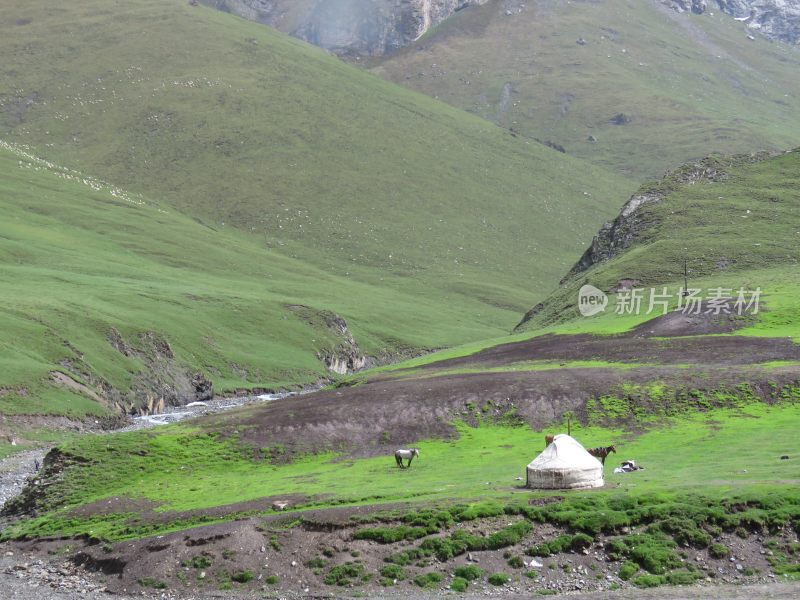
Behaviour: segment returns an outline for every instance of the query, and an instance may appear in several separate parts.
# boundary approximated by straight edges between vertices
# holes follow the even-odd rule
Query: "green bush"
[[[419,549],[412,549],[393,554],[386,557],[385,562],[393,563],[402,566],[406,566],[410,564],[414,561],[424,557],[427,555],[426,551]]]
[[[525,573],[525,577],[532,579],[537,579],[539,576],[539,572],[535,570],[530,570]]]
[[[625,561],[621,566],[619,572],[619,576],[621,580],[627,581],[631,579],[639,570],[639,566],[637,564],[630,561]]]
[[[465,592],[467,589],[469,584],[467,580],[463,578],[459,577],[455,577],[450,585],[450,589],[457,592]]]
[[[152,577],[145,577],[138,580],[138,583],[143,587],[147,587],[155,589],[166,589],[168,586],[166,582],[157,579]]]
[[[730,555],[730,551],[725,545],[717,543],[713,543],[709,548],[709,555],[714,558],[720,559],[728,557]]]
[[[526,521],[520,521],[486,537],[480,537],[463,530],[459,530],[447,537],[430,538],[423,541],[419,548],[424,554],[433,555],[442,562],[449,560],[468,551],[495,550],[518,544],[532,529],[532,524]]]
[[[454,570],[454,576],[462,578],[468,581],[472,581],[476,580],[480,578],[482,574],[482,570],[478,567],[474,565],[468,565],[464,566],[458,567]]]
[[[246,583],[250,581],[254,578],[254,574],[248,570],[239,571],[231,575],[231,580],[242,584]]]
[[[666,578],[662,575],[658,575],[646,574],[640,576],[633,580],[633,584],[638,587],[649,588],[653,587],[657,587],[666,583]]]
[[[351,562],[349,562],[335,566],[330,570],[323,580],[326,585],[335,585],[344,586],[362,579],[365,575],[365,571],[363,565]]]
[[[519,556],[514,555],[510,557],[507,562],[510,567],[518,569],[523,567],[524,565],[523,559]]]
[[[326,566],[326,562],[322,557],[317,557],[307,561],[305,564],[308,568],[317,569],[322,568]]]
[[[505,514],[505,508],[500,504],[490,501],[486,501],[473,504],[454,511],[456,519],[462,522],[476,519],[493,517]]]
[[[406,578],[406,574],[404,568],[398,565],[391,564],[383,566],[380,571],[380,575],[385,578],[393,580],[402,580]]]
[[[694,583],[703,576],[695,571],[679,570],[666,574],[666,581],[671,585],[690,585]]]
[[[682,563],[674,549],[676,545],[672,540],[661,535],[640,534],[628,536],[622,540],[624,547],[623,554],[639,565],[651,574],[662,575],[674,568],[680,567]]]
[[[275,575],[270,575],[265,578],[265,582],[270,585],[275,585],[279,583],[279,577]]]
[[[189,566],[196,569],[201,569],[210,567],[212,564],[212,560],[208,557],[203,555],[199,555],[194,557],[189,561],[184,561],[184,566]]]
[[[653,526],[650,530],[660,531],[670,534],[678,544],[700,548],[706,548],[711,542],[711,536],[707,533],[698,527],[696,522],[693,519],[674,516],[666,519]]]
[[[571,551],[578,552],[588,548],[593,544],[594,538],[584,533],[578,533],[572,537],[570,544]]]
[[[507,574],[500,572],[492,574],[488,577],[488,581],[491,585],[498,586],[504,585],[510,581],[510,577]]]
[[[438,586],[441,582],[443,580],[443,576],[439,573],[435,572],[431,572],[419,576],[414,579],[414,583],[418,586],[422,588],[434,588]]]
[[[544,542],[528,549],[526,553],[531,556],[545,557],[568,552],[577,552],[589,547],[593,543],[594,539],[587,534],[581,533],[574,535],[561,535],[547,542]]]
[[[356,531],[353,536],[354,539],[375,541],[381,544],[391,544],[406,540],[414,540],[419,539],[428,535],[428,530],[421,527],[412,527],[405,525],[394,527],[366,528]]]

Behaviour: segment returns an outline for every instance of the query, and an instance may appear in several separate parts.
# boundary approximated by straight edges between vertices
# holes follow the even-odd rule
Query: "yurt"
[[[603,467],[599,460],[589,454],[583,446],[573,438],[565,434],[558,434],[554,439],[527,467],[527,487],[537,489],[579,489],[600,487],[604,486]]]

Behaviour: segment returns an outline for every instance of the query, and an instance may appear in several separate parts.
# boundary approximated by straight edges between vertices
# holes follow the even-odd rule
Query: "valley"
[[[17,600],[134,597],[166,599],[524,597],[570,594],[578,598],[795,597],[800,591],[800,276],[800,140],[794,2],[516,2],[272,1],[98,0],[61,4],[11,1],[0,20],[0,134],[0,594]]]

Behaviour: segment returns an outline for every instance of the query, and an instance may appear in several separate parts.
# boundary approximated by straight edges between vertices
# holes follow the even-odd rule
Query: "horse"
[[[550,445],[554,441],[555,435],[549,435],[549,434],[545,436],[546,447]]]
[[[606,457],[612,452],[616,453],[616,449],[614,445],[611,445],[606,447],[599,447],[588,449],[588,453],[595,457],[600,459],[602,464],[604,465]]]
[[[419,448],[412,448],[410,449],[398,449],[394,454],[397,465],[401,468],[407,468],[410,467],[412,461],[415,456],[419,456]],[[403,462],[404,459],[408,461],[408,464],[404,467]]]

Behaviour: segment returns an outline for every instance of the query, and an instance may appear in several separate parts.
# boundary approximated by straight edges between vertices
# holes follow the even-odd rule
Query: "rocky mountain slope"
[[[268,25],[343,56],[377,56],[393,52],[409,44],[462,9],[492,2],[509,16],[530,7],[534,9],[547,3],[534,0],[527,3],[515,0],[226,0],[201,0],[204,4]],[[800,42],[800,0],[658,0],[680,12],[700,14],[718,9],[745,22],[748,28],[769,38],[795,44]]]
[[[488,0],[202,0],[204,4],[265,24],[270,25],[294,36],[341,55],[382,55],[403,47],[443,21],[457,11],[471,5],[485,4]]]
[[[495,2],[461,11],[405,49],[371,62],[373,72],[492,121],[527,139],[535,140],[641,180],[662,176],[664,171],[713,152],[730,153],[795,147],[800,136],[800,77],[800,53],[792,46],[754,35],[748,25],[718,10],[678,12],[658,0],[634,2],[607,0],[600,2],[565,2],[545,1],[511,4]]]
[[[734,17],[745,24],[751,31],[759,33],[770,39],[783,41],[792,44],[800,44],[800,0],[661,0],[666,4],[680,11],[689,11],[699,15],[717,8]]]

